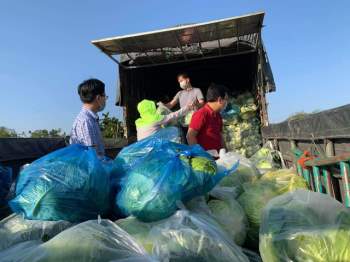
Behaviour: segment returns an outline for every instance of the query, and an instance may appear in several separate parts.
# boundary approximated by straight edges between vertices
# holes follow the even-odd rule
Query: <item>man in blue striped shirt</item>
[[[83,102],[83,106],[80,112],[74,121],[70,139],[70,144],[79,144],[95,148],[98,155],[100,156],[104,156],[104,146],[100,128],[99,125],[99,119],[97,113],[105,109],[106,101],[108,97],[105,94],[105,84],[101,81],[97,79],[88,79],[80,84],[78,87],[78,93],[82,102]]]

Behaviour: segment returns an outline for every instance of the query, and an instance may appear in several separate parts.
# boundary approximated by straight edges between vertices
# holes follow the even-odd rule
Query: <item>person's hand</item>
[[[198,106],[198,101],[196,100],[189,105],[190,110],[197,110]]]

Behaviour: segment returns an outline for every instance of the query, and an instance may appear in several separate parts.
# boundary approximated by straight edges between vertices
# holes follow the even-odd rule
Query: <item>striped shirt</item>
[[[103,156],[105,152],[104,151],[104,146],[102,137],[99,125],[99,119],[97,114],[92,111],[87,109],[83,107],[82,109],[74,121],[71,133],[70,140],[70,144],[79,144],[95,148],[98,155]]]

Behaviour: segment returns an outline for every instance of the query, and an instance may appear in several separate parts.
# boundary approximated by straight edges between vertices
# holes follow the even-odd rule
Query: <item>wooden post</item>
[[[334,149],[334,146],[333,141],[327,139],[326,142],[326,154],[329,158],[330,157],[335,155]]]
[[[322,186],[320,178],[320,168],[316,166],[314,166],[313,169],[313,175],[315,184],[315,188],[316,192],[322,193],[323,189],[322,191]]]
[[[350,207],[350,193],[349,176],[350,178],[349,172],[350,168],[349,167],[349,163],[347,162],[341,161],[340,164],[341,173],[343,188],[343,198],[344,204],[346,207]]]
[[[335,195],[332,180],[331,174],[327,167],[323,167],[322,170],[322,174],[325,187],[326,191],[326,193],[333,197],[334,199]]]

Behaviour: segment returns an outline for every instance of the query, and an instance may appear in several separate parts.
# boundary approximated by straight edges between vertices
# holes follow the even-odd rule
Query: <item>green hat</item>
[[[160,121],[163,120],[164,116],[159,114],[157,111],[156,107],[155,102],[150,100],[145,99],[138,103],[137,108],[140,115],[140,119],[139,117],[135,122],[137,128],[148,126]]]

